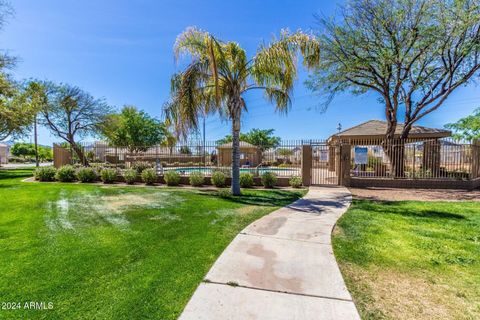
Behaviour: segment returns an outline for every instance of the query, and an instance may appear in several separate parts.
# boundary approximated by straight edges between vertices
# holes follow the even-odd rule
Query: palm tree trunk
[[[237,196],[241,194],[240,185],[240,141],[239,137],[240,131],[240,123],[241,107],[237,106],[233,108],[234,111],[232,115],[232,182],[231,189],[232,195]]]

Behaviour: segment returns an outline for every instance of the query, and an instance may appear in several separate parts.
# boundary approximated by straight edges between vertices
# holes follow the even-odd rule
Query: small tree
[[[350,0],[347,5],[340,10],[339,19],[318,18],[321,29],[319,37],[322,47],[319,68],[307,83],[312,90],[326,94],[326,106],[337,93],[348,91],[357,94],[372,92],[377,94],[381,100],[388,125],[385,136],[388,142],[394,139],[400,111],[404,113],[404,124],[399,138],[407,138],[414,123],[440,107],[453,91],[469,82],[480,68],[480,9],[478,1],[464,0],[453,1],[435,0]],[[392,171],[397,176],[404,176],[403,146],[397,141],[392,149],[387,143],[385,150],[391,157]]]
[[[480,108],[477,108],[472,115],[459,119],[457,122],[448,124],[447,123],[446,128],[453,130],[455,132],[454,135],[455,138],[460,139],[471,140],[480,139]]]
[[[29,143],[15,143],[10,150],[11,154],[15,156],[20,157],[26,158],[28,156],[32,157],[35,156],[35,149],[33,144]]]
[[[240,133],[240,141],[244,141],[256,146],[262,150],[260,151],[264,151],[268,149],[277,147],[281,143],[281,138],[273,135],[275,130],[273,129],[253,129],[246,133]],[[223,144],[227,143],[232,142],[232,136],[228,135],[223,138],[217,141],[218,144]]]
[[[122,110],[119,114],[113,114],[109,115],[100,130],[102,135],[105,136],[112,145],[126,147],[132,152],[146,151],[150,147],[162,142],[164,140],[166,131],[164,125],[159,121],[151,117],[143,111],[139,111],[135,106],[124,106]]]
[[[101,123],[105,120],[105,116],[110,113],[110,108],[103,99],[96,99],[88,93],[75,86],[64,84],[57,85],[52,83],[45,83],[48,102],[41,110],[42,116],[41,122],[50,129],[53,134],[62,139],[72,148],[80,160],[84,165],[88,166],[88,160],[84,154],[83,150],[78,143],[77,139],[96,133]]]
[[[289,157],[293,155],[293,150],[286,148],[281,148],[277,149],[277,154],[281,156],[283,159],[284,163],[286,163],[288,158]]]

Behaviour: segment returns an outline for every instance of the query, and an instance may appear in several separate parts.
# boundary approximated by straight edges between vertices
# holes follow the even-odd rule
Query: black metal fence
[[[168,146],[160,145],[144,147],[140,146],[121,147],[98,141],[79,144],[79,148],[83,154],[83,161],[81,155],[70,147],[64,146],[69,156],[63,163],[80,164],[87,161],[90,166],[113,167],[120,169],[133,168],[155,168],[159,174],[171,170],[177,171],[182,175],[188,175],[192,172],[200,172],[208,176],[214,171],[219,170],[230,176],[232,159],[232,148],[231,143],[223,144],[212,142],[195,141]],[[254,145],[244,142],[240,142],[240,160],[241,172],[248,172],[256,176],[268,171],[278,175],[288,177],[301,175],[300,165],[301,161],[301,147],[304,141],[283,141],[276,145]]]
[[[449,179],[466,180],[475,178],[474,157],[479,157],[478,146],[468,141],[459,141],[445,138],[443,139],[425,139],[421,141],[403,140],[386,141],[382,140],[363,140],[352,142],[351,161],[351,176],[356,177],[389,178],[434,179]]]

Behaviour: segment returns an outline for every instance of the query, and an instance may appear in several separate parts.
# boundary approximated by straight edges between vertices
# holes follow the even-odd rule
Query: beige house
[[[8,162],[9,150],[9,146],[5,144],[0,144],[0,164],[7,164]]]
[[[262,152],[258,147],[244,141],[240,141],[240,165],[243,166],[248,165],[252,167],[258,166],[262,161]],[[232,162],[232,142],[217,146],[218,156],[218,166],[231,166]]]

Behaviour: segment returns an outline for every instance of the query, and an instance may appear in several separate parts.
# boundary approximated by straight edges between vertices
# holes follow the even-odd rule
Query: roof
[[[371,120],[349,128],[331,136],[330,139],[340,137],[340,138],[373,139],[383,138],[387,130],[387,121]],[[451,131],[442,129],[424,127],[422,126],[412,126],[408,138],[439,138],[451,136]],[[404,126],[404,123],[398,123],[395,132],[395,136],[400,136]]]
[[[256,148],[258,147],[247,142],[241,141],[240,142],[240,148]],[[228,142],[230,143],[227,143],[217,146],[217,148],[232,148],[232,142]]]

